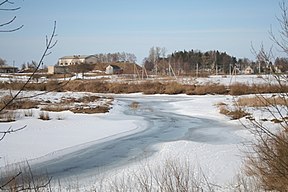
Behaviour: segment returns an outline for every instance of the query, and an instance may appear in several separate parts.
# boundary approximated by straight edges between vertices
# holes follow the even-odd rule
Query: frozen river
[[[60,156],[51,157],[49,160],[44,160],[39,163],[31,165],[34,173],[37,173],[38,171],[47,173],[54,178],[80,177],[84,175],[94,174],[102,170],[107,170],[121,166],[126,166],[142,158],[150,156],[158,152],[152,147],[158,143],[182,140],[186,140],[203,143],[216,144],[233,144],[240,143],[241,139],[234,133],[234,129],[224,122],[220,122],[212,119],[198,118],[192,116],[182,115],[174,112],[172,103],[180,99],[186,99],[179,97],[165,97],[164,99],[160,97],[140,97],[116,96],[116,100],[118,104],[124,106],[124,114],[132,119],[140,116],[147,124],[147,128],[135,133],[118,138],[103,142],[94,144],[70,153]],[[133,101],[139,103],[139,108],[133,109],[129,106]],[[119,126],[125,126],[125,124],[119,124]],[[97,126],[97,121],[94,125]]]

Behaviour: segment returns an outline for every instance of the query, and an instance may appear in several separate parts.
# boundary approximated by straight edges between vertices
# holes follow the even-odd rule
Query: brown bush
[[[235,83],[237,84],[230,85],[229,88],[229,94],[233,95],[237,95],[254,94],[273,93],[287,93],[288,91],[288,86],[286,85],[281,85],[281,86],[277,84],[263,84],[259,85],[253,84],[255,85],[250,85],[239,83]]]
[[[186,89],[184,85],[174,82],[170,83],[165,84],[165,94],[177,94],[186,93]]]
[[[139,102],[132,102],[129,106],[130,108],[135,110],[136,108],[137,110],[140,106]]]
[[[16,117],[16,115],[14,111],[6,110],[1,112],[0,113],[0,122],[11,122],[15,121]]]
[[[262,96],[256,96],[252,97],[242,97],[237,100],[237,105],[241,106],[256,107],[266,107],[280,105],[287,105],[288,103],[288,102],[287,98],[281,97],[273,97],[269,98]]]
[[[196,86],[195,91],[194,89],[194,94],[198,95],[213,94],[227,94],[227,90],[225,86],[224,85],[216,84],[208,84],[204,85]]]
[[[229,93],[232,95],[242,95],[251,93],[251,90],[249,86],[245,84],[235,83],[237,84],[230,85],[229,88]]]
[[[220,108],[220,113],[230,117],[232,120],[236,120],[244,117],[248,115],[250,114],[240,108],[236,108],[233,110],[228,109],[227,106],[223,105],[221,105]]]
[[[196,85],[198,86],[190,85],[183,85],[179,83],[175,82],[145,81],[140,83],[136,82],[122,83],[124,82],[109,82],[101,80],[75,80],[67,82],[60,82],[51,80],[46,83],[30,83],[26,86],[25,90],[55,91],[64,91],[108,93],[129,93],[142,92],[145,94],[176,94],[185,93],[190,95],[221,94],[242,95],[246,94],[277,93],[284,93],[288,92],[288,86],[284,85],[273,85],[269,84],[261,85],[250,85],[238,83],[230,85],[228,88],[223,85],[217,84]],[[11,89],[15,90],[19,89],[23,86],[23,82],[14,82],[12,83],[0,83],[0,88],[7,89]]]
[[[15,100],[4,109],[8,110],[25,109],[37,108],[40,103],[37,101],[26,99],[22,99],[20,100]],[[11,96],[7,95],[0,98],[0,108],[4,107],[12,98]]]
[[[41,112],[39,115],[39,119],[43,120],[47,121],[45,120],[50,120],[50,117],[48,112]]]
[[[140,89],[145,94],[163,94],[165,92],[165,88],[162,83],[158,82],[144,82],[139,85]]]
[[[60,112],[65,111],[70,109],[70,107],[64,106],[60,104],[56,104],[58,105],[48,105],[44,107],[41,108],[41,110],[45,111],[56,112]]]
[[[79,102],[86,103],[98,101],[101,97],[93,95],[91,96],[85,96],[81,98],[75,100],[75,102]]]
[[[91,108],[89,107],[82,107],[68,109],[72,112],[75,113],[77,113],[93,114],[98,113],[105,113],[109,112],[110,108],[109,106],[99,106]]]
[[[288,137],[287,132],[283,132],[272,136],[268,136],[259,138],[259,143],[254,145],[254,153],[248,155],[248,158],[246,168],[246,173],[251,176],[258,177],[260,186],[265,190],[278,191],[288,191]]]

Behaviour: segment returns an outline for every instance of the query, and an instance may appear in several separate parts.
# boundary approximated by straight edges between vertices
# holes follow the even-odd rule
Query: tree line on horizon
[[[143,65],[147,72],[159,75],[168,75],[172,70],[175,75],[204,74],[235,74],[245,70],[249,65],[255,73],[268,73],[276,70],[283,72],[288,72],[288,58],[278,57],[275,59],[274,64],[263,60],[259,60],[253,61],[247,58],[237,58],[228,54],[225,52],[221,52],[217,50],[202,52],[199,50],[192,50],[175,51],[171,54],[166,55],[166,48],[154,47],[150,48],[148,57],[144,58],[142,67]],[[97,58],[97,63],[117,63],[121,62],[132,63],[136,63],[137,58],[134,53],[119,52],[114,53],[102,53],[91,55]],[[27,68],[34,68],[36,61],[24,63],[21,67],[21,71]],[[0,66],[8,64],[4,59],[0,58]]]
[[[225,52],[221,52],[217,50],[202,52],[199,50],[195,50],[191,49],[190,51],[176,51],[166,56],[166,49],[158,47],[152,47],[149,52],[149,56],[144,59],[143,64],[146,70],[152,72],[159,74],[165,74],[170,73],[170,70],[173,70],[176,75],[185,74],[201,73],[210,74],[235,74],[245,70],[247,67],[251,67],[255,73],[263,73],[276,72],[276,70],[283,72],[288,72],[288,58],[281,58],[277,57],[274,63],[265,61],[260,59],[253,61],[247,58],[241,58],[237,59],[236,57],[230,55]]]

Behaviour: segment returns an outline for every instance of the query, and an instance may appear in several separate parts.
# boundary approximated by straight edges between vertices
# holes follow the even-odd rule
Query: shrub
[[[14,111],[6,110],[7,111],[3,110],[5,111],[0,112],[0,122],[12,122],[16,120],[16,113]]]
[[[288,102],[287,98],[283,97],[277,97],[273,96],[269,98],[262,96],[256,96],[252,97],[242,97],[237,100],[237,104],[240,106],[257,107],[266,107],[280,105],[286,105]]]
[[[52,105],[54,104],[50,105],[48,105],[44,107],[41,108],[41,110],[46,111],[55,112],[59,112],[69,110],[70,108],[66,106],[64,106],[60,104],[54,105],[56,104]]]
[[[139,108],[140,107],[139,102],[133,102],[129,105],[131,109],[135,109],[134,110]]]
[[[286,130],[273,136],[269,136],[265,135],[260,137],[257,144],[255,144],[253,150],[255,153],[248,155],[248,159],[246,165],[246,173],[250,176],[258,178],[259,185],[265,190],[280,191],[288,191],[288,136]]]
[[[198,95],[213,94],[227,94],[227,90],[225,86],[224,85],[216,84],[211,84],[207,83],[209,84],[196,86],[194,93],[194,94]]]
[[[233,120],[241,119],[242,118],[248,115],[250,114],[248,113],[247,112],[240,108],[236,108],[232,110],[227,108],[227,106],[223,105],[221,105],[220,108],[220,113],[230,117]]]
[[[229,88],[229,93],[232,95],[242,95],[251,93],[251,90],[249,86],[245,84],[237,83],[236,84],[230,85]]]
[[[94,107],[80,107],[68,109],[72,112],[75,113],[95,114],[96,113],[105,113],[109,112],[110,108],[109,106],[98,106]]]
[[[32,117],[33,115],[33,111],[30,109],[26,110],[24,110],[24,116],[27,117]]]
[[[22,109],[26,109],[37,108],[39,104],[39,102],[27,99],[24,99],[20,100],[15,100],[9,105],[4,109],[11,110]],[[0,102],[0,106],[1,108],[5,106],[8,101],[9,101],[13,98],[11,96],[7,95],[2,97],[1,96]]]
[[[39,117],[39,119],[44,120],[50,120],[50,117],[48,112],[42,112],[44,111],[40,112]]]
[[[28,192],[32,191],[37,192],[51,191],[51,187],[50,183],[52,179],[48,177],[47,174],[38,174],[32,173],[32,171],[30,166],[27,162],[27,165],[20,164],[8,166],[6,166],[1,170],[0,179],[0,190],[3,191],[12,192],[21,191]]]
[[[163,94],[165,90],[165,88],[163,84],[159,82],[144,82],[139,85],[140,89],[145,94]]]
[[[168,94],[178,94],[185,93],[186,91],[185,86],[181,84],[174,82],[170,83],[167,83],[165,86],[165,93]]]

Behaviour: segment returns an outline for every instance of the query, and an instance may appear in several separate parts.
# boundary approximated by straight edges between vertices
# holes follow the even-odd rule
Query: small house
[[[85,63],[85,58],[88,56],[82,55],[75,55],[71,56],[66,56],[59,58],[58,63],[59,66],[63,66],[74,65],[81,64]]]
[[[0,66],[0,73],[17,73],[18,72],[18,68],[17,67],[13,67],[5,65],[1,65],[3,66]]]
[[[254,74],[254,70],[249,66],[244,70],[244,74],[249,75],[250,74]]]
[[[48,66],[48,74],[66,74],[68,70],[66,66],[61,66],[55,65],[57,66]]]
[[[108,65],[106,68],[106,69],[105,73],[108,74],[121,74],[123,71],[119,66],[115,65]]]

